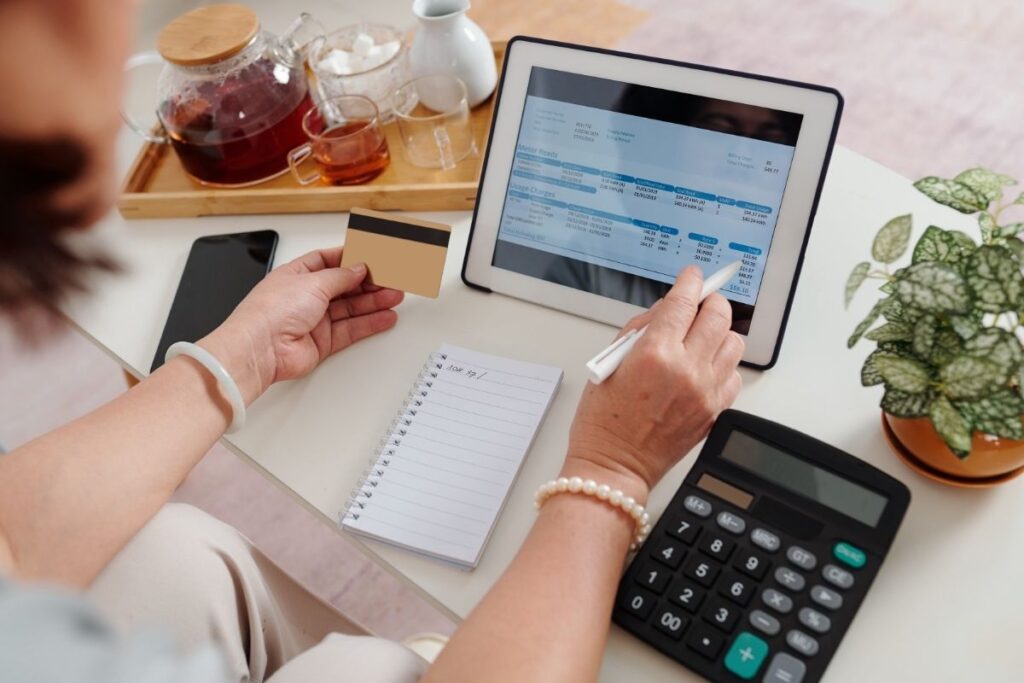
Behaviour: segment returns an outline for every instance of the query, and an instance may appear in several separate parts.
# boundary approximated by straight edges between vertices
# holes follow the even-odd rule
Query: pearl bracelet
[[[651,531],[650,518],[644,507],[622,491],[603,484],[599,485],[596,481],[573,476],[569,478],[563,477],[543,483],[535,492],[535,507],[539,510],[551,496],[561,493],[572,493],[588,495],[624,512],[634,520],[635,528],[633,538],[629,548],[632,553],[646,540]]]

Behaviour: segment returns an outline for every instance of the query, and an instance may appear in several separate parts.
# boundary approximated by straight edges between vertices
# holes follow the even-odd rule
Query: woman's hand
[[[731,307],[724,297],[714,293],[699,306],[702,283],[701,271],[692,265],[682,272],[670,292],[649,311],[632,320],[622,332],[649,324],[647,331],[614,374],[601,385],[588,384],[581,399],[571,431],[569,451],[562,475],[587,477],[619,487],[638,500],[646,500],[647,492],[674,464],[706,435],[718,414],[735,400],[742,382],[736,369],[745,347],[742,337],[731,331]]]
[[[404,295],[399,291],[375,287],[365,282],[367,271],[363,263],[345,269],[340,267],[342,248],[311,252],[277,268],[255,287],[223,324],[198,343],[216,357],[233,376],[248,405],[274,382],[298,378],[306,375],[327,357],[366,337],[391,328],[397,322],[397,314],[391,309],[401,302]]]

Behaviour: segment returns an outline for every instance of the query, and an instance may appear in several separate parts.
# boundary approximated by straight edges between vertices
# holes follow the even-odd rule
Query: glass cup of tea
[[[451,169],[468,156],[476,154],[476,146],[471,126],[466,86],[459,78],[444,73],[418,77],[404,84],[397,90],[393,101],[395,115],[408,161],[415,166],[426,168]]]
[[[385,170],[391,161],[387,141],[381,126],[379,111],[373,101],[361,95],[344,95],[323,100],[307,112],[302,121],[302,127],[309,141],[288,153],[288,161],[292,174],[298,183],[305,186],[320,180],[329,185],[348,185],[368,182]],[[311,157],[317,166],[317,172],[304,174],[300,167]]]

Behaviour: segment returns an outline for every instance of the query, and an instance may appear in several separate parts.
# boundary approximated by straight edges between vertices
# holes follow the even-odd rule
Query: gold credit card
[[[362,262],[366,263],[372,284],[433,298],[438,297],[450,236],[450,226],[423,220],[360,208],[352,208],[350,216],[341,265],[346,266]]]

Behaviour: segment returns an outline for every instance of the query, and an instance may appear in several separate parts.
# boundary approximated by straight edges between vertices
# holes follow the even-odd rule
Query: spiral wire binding
[[[435,352],[430,354],[414,381],[413,386],[368,461],[355,488],[351,491],[346,502],[346,509],[339,519],[340,524],[346,519],[358,520],[362,511],[373,496],[374,491],[386,474],[387,469],[419,409],[443,366],[443,361],[447,359],[447,354]]]

